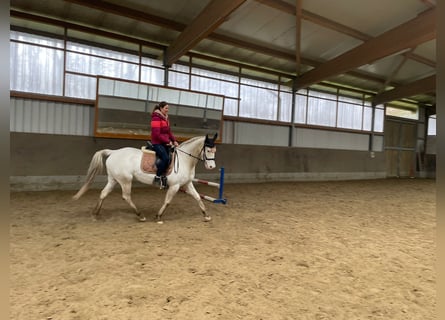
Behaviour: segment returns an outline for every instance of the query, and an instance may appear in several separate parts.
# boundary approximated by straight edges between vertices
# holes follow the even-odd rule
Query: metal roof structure
[[[436,64],[436,0],[338,0],[334,1],[316,0],[170,0],[157,1],[137,0],[10,0],[11,24],[30,29],[49,21],[57,21],[80,32],[85,29],[91,42],[102,35],[110,33],[124,37],[130,37],[158,45],[162,53],[159,57],[166,66],[171,66],[188,55],[232,62],[261,68],[289,76],[296,90],[323,82],[360,89],[372,93],[374,105],[404,99],[428,106],[435,106]]]

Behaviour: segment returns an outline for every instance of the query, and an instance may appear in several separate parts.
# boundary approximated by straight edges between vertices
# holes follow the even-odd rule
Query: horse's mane
[[[184,146],[193,142],[194,142],[199,139],[204,138],[206,137],[203,136],[195,136],[197,137],[189,138],[191,139],[184,141],[185,142],[181,143],[181,146]]]

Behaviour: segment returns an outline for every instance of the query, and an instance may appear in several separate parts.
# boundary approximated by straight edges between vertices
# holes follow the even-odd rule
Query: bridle
[[[205,141],[205,142],[199,153],[203,155],[200,157],[194,155],[188,152],[183,150],[178,147],[174,147],[173,150],[174,155],[175,153],[176,160],[175,162],[176,166],[174,166],[174,171],[176,174],[179,169],[179,159],[177,156],[177,151],[179,151],[199,161],[208,161],[215,160],[215,156],[212,158],[207,157],[205,150],[206,146],[208,148],[214,149],[215,145],[213,141]],[[216,154],[216,150],[211,153]]]

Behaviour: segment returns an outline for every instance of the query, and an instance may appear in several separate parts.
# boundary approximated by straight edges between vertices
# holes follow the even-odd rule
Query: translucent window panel
[[[66,74],[65,83],[65,96],[72,97],[87,99],[96,99],[96,89],[97,81],[96,77],[78,75],[70,74]]]
[[[435,136],[436,134],[436,115],[435,115],[428,117],[428,135]]]
[[[336,101],[321,99],[313,97],[308,97],[308,107],[307,124],[324,126],[335,127],[336,123]]]
[[[209,109],[222,110],[224,101],[222,100],[224,100],[222,96],[213,96],[207,95],[206,98],[206,107]]]
[[[384,113],[382,104],[380,105],[375,107],[374,122],[374,131],[377,132],[383,132]],[[372,125],[372,107],[364,107],[363,126],[363,130],[370,131],[371,131]]]
[[[136,64],[113,60],[104,58],[96,57],[78,53],[68,52],[67,55],[66,70],[69,71],[93,75],[100,75],[136,81],[139,79],[139,66]]]
[[[63,68],[64,54],[62,50],[27,44],[11,42],[10,45],[10,89],[20,91],[43,94],[58,95],[62,95],[63,81]]]
[[[93,56],[99,56],[104,58],[108,58],[128,62],[139,63],[139,57],[138,55],[121,52],[112,50],[95,47],[89,45],[72,42],[67,42],[67,50],[74,51],[82,53]]]
[[[51,38],[44,36],[39,35],[31,34],[15,31],[10,31],[10,39],[25,42],[37,44],[43,46],[59,48],[63,48],[64,46],[64,40],[60,39]]]
[[[168,82],[169,80],[169,86],[177,88],[185,89],[189,89],[189,82],[190,82],[189,78],[189,74],[176,72],[174,71],[169,71]]]
[[[198,68],[192,68],[192,74],[199,76],[202,76],[215,79],[228,81],[233,82],[238,82],[238,76],[230,75],[226,74]]]
[[[110,79],[100,78],[99,81],[100,84],[99,89],[99,95],[122,97],[126,98],[142,100],[149,100],[149,87],[145,84],[140,84]]]
[[[372,125],[372,108],[370,107],[364,107],[363,122],[363,127],[362,129],[367,131],[371,131]]]
[[[206,108],[216,109],[217,108],[222,109],[222,97],[218,100],[220,101],[215,101],[215,97],[211,97],[206,94],[199,93],[193,92],[181,91],[183,92],[180,92],[179,100],[179,104],[184,105],[196,106]]]
[[[346,128],[360,130],[362,129],[362,115],[363,107],[358,105],[344,102],[338,102],[338,108],[337,127],[342,128]]]
[[[180,64],[175,64],[169,69],[172,71],[176,71],[188,74],[190,73],[190,68],[189,66],[185,66]]]
[[[292,94],[287,92],[280,92],[279,97],[280,97],[279,102],[279,115],[278,120],[280,121],[287,122],[291,122],[292,112]]]
[[[141,69],[141,81],[143,82],[160,85],[163,85],[164,81],[164,70],[162,69],[152,67],[148,67],[142,66]]]
[[[214,94],[219,94],[224,95],[228,97],[237,97],[238,93],[238,84],[221,80],[202,77],[193,75],[192,78],[191,89],[198,91],[210,92]]]
[[[164,68],[162,64],[162,61],[160,60],[155,59],[147,57],[142,57],[141,61],[142,65],[145,65],[157,67],[157,68],[162,69]]]
[[[257,80],[246,78],[241,78],[241,83],[243,84],[260,87],[263,88],[278,90],[278,84],[268,82]]]
[[[305,124],[306,123],[307,105],[307,99],[308,99],[306,95],[303,95],[297,94],[295,98],[296,99],[295,104],[295,111],[294,122],[297,123]]]
[[[384,120],[384,109],[382,108],[378,108],[376,107],[375,111],[374,130],[376,132],[383,132]]]
[[[240,108],[239,115],[242,117],[254,118],[270,120],[276,120],[277,118],[278,92],[271,90],[241,85],[240,104]]]
[[[328,99],[331,100],[337,100],[337,95],[335,94],[323,92],[313,90],[309,90],[309,96],[313,97],[322,98],[326,100]]]
[[[237,116],[238,112],[238,100],[229,98],[226,97],[224,100],[224,115],[231,116]]]

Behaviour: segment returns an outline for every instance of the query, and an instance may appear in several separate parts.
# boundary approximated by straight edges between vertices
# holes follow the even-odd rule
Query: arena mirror
[[[97,86],[94,135],[98,137],[108,137],[149,140],[151,129],[150,124],[152,111],[155,105],[161,101],[166,101],[169,105],[169,119],[172,131],[178,140],[182,141],[195,136],[218,133],[221,138],[222,121],[224,102],[224,96],[175,88],[103,77],[98,77]]]

